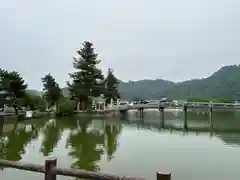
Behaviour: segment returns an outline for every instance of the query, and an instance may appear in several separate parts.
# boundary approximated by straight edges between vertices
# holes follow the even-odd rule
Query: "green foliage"
[[[18,72],[14,71],[9,72],[9,71],[1,69],[0,70],[0,90],[6,91],[8,96],[10,99],[15,110],[16,115],[18,112],[18,107],[17,100],[25,96],[25,91],[27,87],[27,83],[26,85],[25,82]]]
[[[106,80],[105,78],[106,90],[105,94],[104,94],[107,100],[107,104],[108,102],[109,104],[111,99],[116,100],[119,98],[120,98],[120,93],[118,91],[118,86],[119,82],[117,78],[114,76],[113,71],[112,69],[108,69],[108,74]]]
[[[72,80],[72,83],[68,82],[68,85],[71,96],[72,96],[77,99],[84,102],[85,106],[87,104],[90,96],[95,97],[96,97],[103,93],[104,91],[105,86],[103,81],[104,79],[101,69],[98,69],[97,66],[101,61],[97,59],[98,54],[94,52],[93,44],[90,42],[85,41],[82,48],[78,52],[77,50],[78,56],[73,59],[73,66],[77,71],[69,75]]]
[[[73,115],[76,107],[76,102],[77,101],[73,100],[64,99],[59,102],[56,114],[56,116],[61,117],[65,116],[69,116]]]
[[[6,70],[0,69],[0,81],[1,87],[0,85],[0,90],[4,90],[4,91],[8,92],[8,93],[10,97],[19,98],[24,96],[26,88],[27,88],[27,84],[25,84],[25,82],[18,72],[14,71],[9,72]]]
[[[61,97],[61,89],[59,87],[58,83],[56,83],[56,82],[52,75],[48,74],[46,76],[42,78],[43,85],[44,95],[45,100],[49,103],[49,107],[50,107],[56,103],[58,102],[58,101]]]
[[[26,94],[21,100],[20,104],[25,107],[31,109],[29,110],[34,110],[38,109],[42,111],[45,111],[45,104],[44,100],[41,96],[33,95],[32,95],[28,93],[26,93]]]

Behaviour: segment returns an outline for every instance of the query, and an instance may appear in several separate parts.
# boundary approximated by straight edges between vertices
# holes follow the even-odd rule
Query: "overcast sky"
[[[0,68],[19,71],[31,88],[41,89],[41,77],[50,72],[56,79],[61,86],[65,86],[65,81],[69,79],[68,73],[72,71],[72,58],[84,40],[92,41],[102,61],[100,66],[106,74],[108,68],[113,68],[117,77],[123,80],[153,79],[160,78],[176,81],[180,81],[188,79],[205,77],[212,73],[222,66],[240,63],[240,0],[117,0],[23,0],[3,0],[0,5]]]

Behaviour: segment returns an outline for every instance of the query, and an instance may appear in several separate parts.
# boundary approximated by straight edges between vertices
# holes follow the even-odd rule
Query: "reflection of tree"
[[[49,123],[49,121],[45,124],[45,128],[43,130],[44,137],[40,151],[42,152],[44,156],[48,156],[49,154],[53,152],[54,146],[55,148],[57,144],[61,137],[61,130],[59,126],[58,125],[58,121],[54,121],[56,120],[53,121]]]
[[[27,130],[26,126],[25,124],[24,128],[18,129],[17,130],[18,122],[14,125],[13,131],[6,136],[5,137],[1,137],[0,152],[0,158],[3,159],[12,160],[17,161],[21,159],[21,155],[25,153],[25,146],[32,140],[37,138],[38,136],[38,129],[34,128],[32,125],[30,130]]]
[[[73,131],[71,133],[68,140],[67,144],[72,146],[72,151],[68,154],[77,159],[75,163],[72,164],[72,167],[82,169],[93,171],[97,171],[99,170],[99,166],[97,164],[97,160],[98,162],[101,158],[101,154],[103,153],[104,135],[100,134],[100,132],[95,130],[96,129],[90,129],[88,128],[91,121],[92,120],[85,119],[87,120],[82,120],[78,121],[78,127]]]
[[[216,133],[217,138],[218,137],[227,144],[229,145],[236,146],[240,146],[240,133]]]
[[[68,129],[73,130],[77,128],[79,126],[77,125],[78,121],[73,117],[65,117],[57,120],[58,122],[57,121],[58,125],[62,128],[60,129]]]
[[[116,151],[118,143],[117,141],[117,137],[121,131],[121,124],[107,124],[105,127],[105,131],[107,138],[107,151],[108,161],[110,161],[113,157],[113,156]]]
[[[3,130],[4,118],[1,118],[1,114],[0,116],[0,136],[1,138],[3,134]]]

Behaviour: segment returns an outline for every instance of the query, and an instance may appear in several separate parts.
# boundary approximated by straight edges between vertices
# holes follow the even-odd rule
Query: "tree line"
[[[27,89],[28,85],[19,72],[15,71],[9,71],[0,68],[0,90],[4,97],[8,99],[8,103],[15,109],[15,113],[18,114],[19,108],[22,107],[26,107],[31,109],[35,109],[44,106],[50,108],[56,105],[56,108],[64,107],[65,106],[69,106],[68,102],[80,102],[82,110],[91,110],[92,106],[92,98],[102,96],[106,99],[106,104],[110,103],[111,99],[115,100],[121,97],[118,88],[119,80],[116,78],[112,69],[109,69],[106,77],[105,78],[101,69],[97,67],[101,62],[91,42],[85,41],[82,45],[81,49],[77,51],[77,56],[73,58],[73,66],[76,72],[69,73],[70,81],[66,82],[70,93],[70,97],[63,97],[62,90],[59,86],[54,77],[50,73],[46,75],[41,79],[43,84],[43,96],[35,96],[27,93]]]

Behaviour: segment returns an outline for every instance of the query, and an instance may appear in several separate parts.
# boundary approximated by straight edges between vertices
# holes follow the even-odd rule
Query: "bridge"
[[[168,103],[164,103],[158,104],[160,103],[148,104],[141,104],[129,105],[130,104],[123,105],[114,105],[106,107],[105,111],[118,111],[116,110],[124,111],[138,109],[150,109],[169,108],[181,108],[181,110],[184,106],[188,109],[193,109],[197,108],[201,109],[202,108],[207,109],[205,108],[220,109],[240,109],[240,104],[232,103],[220,103],[202,102],[188,102],[180,104],[176,104],[171,102],[166,102]]]

